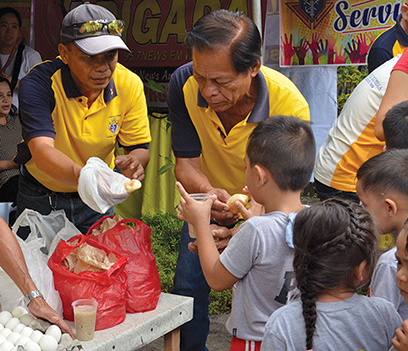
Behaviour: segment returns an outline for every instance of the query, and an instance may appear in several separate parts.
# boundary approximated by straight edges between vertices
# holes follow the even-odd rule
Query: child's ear
[[[398,209],[397,205],[395,201],[387,197],[384,200],[387,208],[387,212],[389,217],[392,217],[396,215],[398,210]]]
[[[267,180],[267,175],[264,167],[258,164],[254,166],[255,171],[257,175],[258,183],[261,186],[265,184]]]
[[[353,284],[357,287],[360,287],[362,284],[363,283],[367,282],[368,278],[369,278],[367,272],[366,268],[367,266],[367,262],[368,261],[364,260],[356,267],[355,266],[354,272],[355,284]]]

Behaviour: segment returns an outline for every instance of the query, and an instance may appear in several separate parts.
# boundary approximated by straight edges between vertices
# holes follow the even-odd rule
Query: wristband
[[[38,290],[34,290],[32,291],[26,295],[25,296],[24,298],[26,306],[28,306],[31,302],[34,299],[40,297],[44,298],[43,294]]]

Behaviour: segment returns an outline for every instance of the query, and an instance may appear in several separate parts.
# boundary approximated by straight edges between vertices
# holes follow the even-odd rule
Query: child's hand
[[[395,332],[395,336],[392,341],[392,343],[397,350],[402,351],[407,351],[408,349],[408,320],[405,320],[402,324],[401,328],[398,328]]]
[[[253,197],[251,197],[249,210],[242,204],[238,202],[236,202],[236,206],[241,214],[244,220],[247,220],[253,216],[259,216],[265,214],[265,210],[263,206],[255,201]],[[250,193],[246,185],[243,189],[243,193],[250,195]]]
[[[212,195],[208,200],[204,201],[197,201],[192,198],[186,191],[179,181],[175,183],[181,195],[180,204],[178,207],[178,212],[177,217],[181,220],[186,221],[196,227],[204,224],[210,225],[210,219],[211,209],[213,202],[217,199],[216,195]]]

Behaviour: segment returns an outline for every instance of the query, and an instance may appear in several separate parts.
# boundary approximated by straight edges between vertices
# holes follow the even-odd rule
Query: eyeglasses
[[[105,20],[94,20],[83,23],[75,24],[70,27],[74,29],[76,39],[78,39],[96,35],[100,35],[104,33],[105,26],[110,35],[122,36],[121,35],[124,28],[124,21],[120,20],[107,21]]]

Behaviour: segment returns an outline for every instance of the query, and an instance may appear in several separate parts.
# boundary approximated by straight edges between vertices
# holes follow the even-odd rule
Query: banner
[[[125,21],[125,30],[122,37],[132,53],[121,51],[119,55],[119,62],[138,74],[145,83],[154,82],[159,85],[145,84],[145,90],[149,107],[161,110],[167,109],[165,91],[171,74],[176,68],[189,61],[186,50],[183,44],[186,33],[198,19],[208,12],[223,8],[233,11],[240,11],[252,17],[252,0],[110,0],[92,0],[91,3],[103,6],[111,11],[116,17]],[[53,59],[58,55],[59,31],[61,22],[66,13],[85,1],[61,0],[34,0],[34,17],[35,49],[39,51],[44,59]],[[266,6],[266,0],[254,0],[262,2],[264,10]]]
[[[401,1],[389,2],[382,0],[337,0],[300,0],[296,1],[290,0],[280,0],[280,66],[307,65],[344,65],[351,64],[355,65],[366,64],[367,54],[372,43],[380,33],[394,25],[400,12]]]

